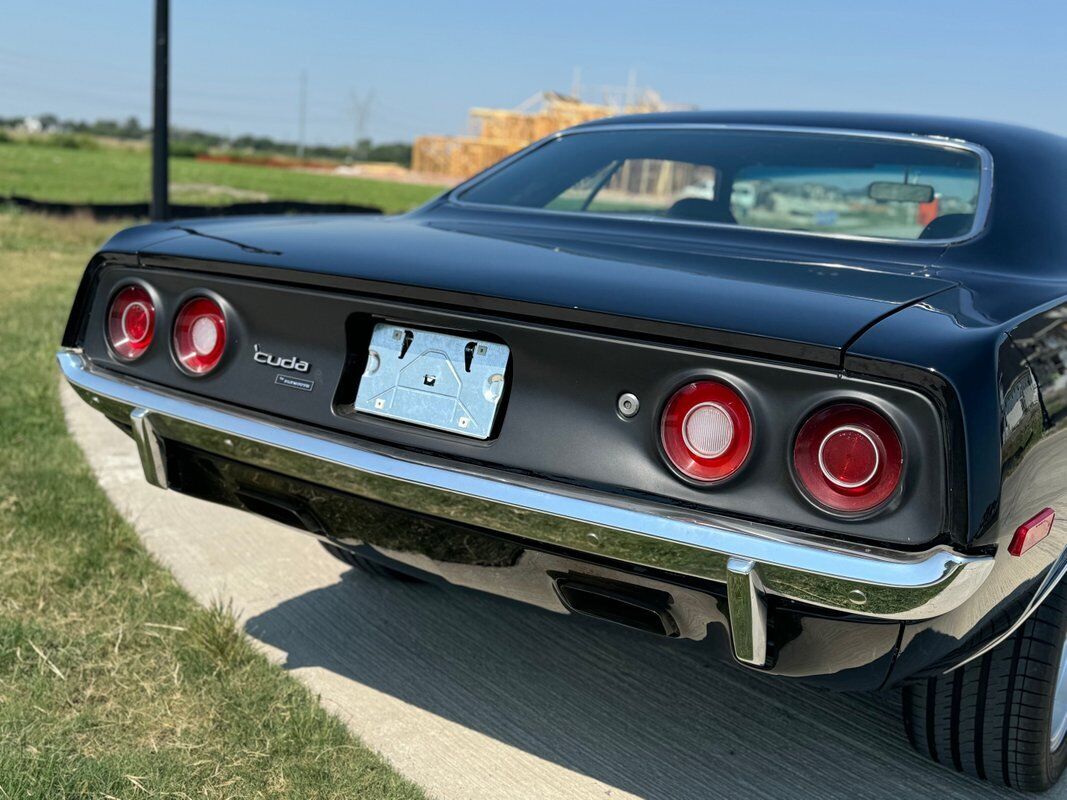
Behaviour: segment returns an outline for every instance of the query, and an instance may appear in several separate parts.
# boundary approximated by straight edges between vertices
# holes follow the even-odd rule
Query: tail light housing
[[[893,426],[882,414],[868,407],[856,404],[836,404],[818,411],[805,421],[796,437],[793,456],[795,474],[806,493],[818,504],[832,511],[850,514],[859,514],[874,510],[889,500],[900,488],[903,471],[904,455],[900,438]]]
[[[155,307],[150,294],[145,288],[139,285],[129,285],[117,292],[111,302],[107,319],[107,331],[109,344],[114,352],[122,359],[131,360],[137,359],[147,351],[153,339],[155,327]]]
[[[221,306],[213,299],[201,296],[187,301],[178,312],[173,328],[173,346],[176,359],[185,371],[194,375],[203,375],[215,370],[225,353],[227,332],[226,319]]]
[[[718,381],[705,380],[691,383],[680,388],[669,400],[663,414],[661,426],[661,440],[667,458],[679,472],[692,480],[709,483],[725,480],[738,471],[746,461],[752,449],[753,427],[751,414],[742,396],[731,387]]]

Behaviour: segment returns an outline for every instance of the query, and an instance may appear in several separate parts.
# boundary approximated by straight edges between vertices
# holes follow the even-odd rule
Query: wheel
[[[399,571],[357,554],[347,549],[324,542],[319,542],[330,555],[348,565],[369,574],[405,582],[421,582],[418,578],[403,572]]]
[[[1041,792],[1051,787],[1059,778],[1067,762],[1067,658],[1064,653],[1067,635],[1067,589],[1062,582],[1032,615],[1011,637],[983,656],[954,671],[904,688],[903,711],[906,731],[912,746],[937,762],[973,776],[1024,791]]]

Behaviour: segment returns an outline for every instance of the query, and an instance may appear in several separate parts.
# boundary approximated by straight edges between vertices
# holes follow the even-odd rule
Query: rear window
[[[469,187],[459,197],[464,202],[585,214],[668,219],[751,228],[901,240],[942,240],[966,237],[978,228],[983,166],[977,152],[965,146],[844,134],[748,130],[635,128],[571,133],[545,144]]]

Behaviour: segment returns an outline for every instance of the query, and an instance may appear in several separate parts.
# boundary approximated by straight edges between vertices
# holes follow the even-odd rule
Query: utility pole
[[[634,113],[632,108],[635,104],[637,95],[637,74],[636,69],[631,68],[629,72],[626,93],[626,110],[630,113]]]
[[[297,154],[298,158],[303,159],[305,152],[306,122],[307,84],[307,74],[305,69],[300,75],[299,104],[298,131],[298,141]]]
[[[571,96],[575,99],[580,101],[582,88],[581,79],[581,67],[576,65],[573,69],[572,75]]]
[[[169,0],[156,0],[155,14],[153,117],[151,219],[156,221],[169,219],[168,173],[169,87]]]
[[[364,138],[364,134],[369,116],[371,105],[374,99],[374,93],[371,89],[364,98],[360,99],[359,95],[355,92],[350,92],[350,99],[352,111],[354,119],[353,144],[353,158],[355,158],[358,150],[360,140]]]

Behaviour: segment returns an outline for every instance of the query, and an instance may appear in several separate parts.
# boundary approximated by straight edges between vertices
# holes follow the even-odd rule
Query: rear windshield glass
[[[904,240],[960,239],[976,228],[981,169],[980,158],[971,150],[954,146],[847,135],[739,130],[636,130],[572,133],[542,146],[473,185],[459,196],[463,202],[592,214],[670,219],[754,228]]]

